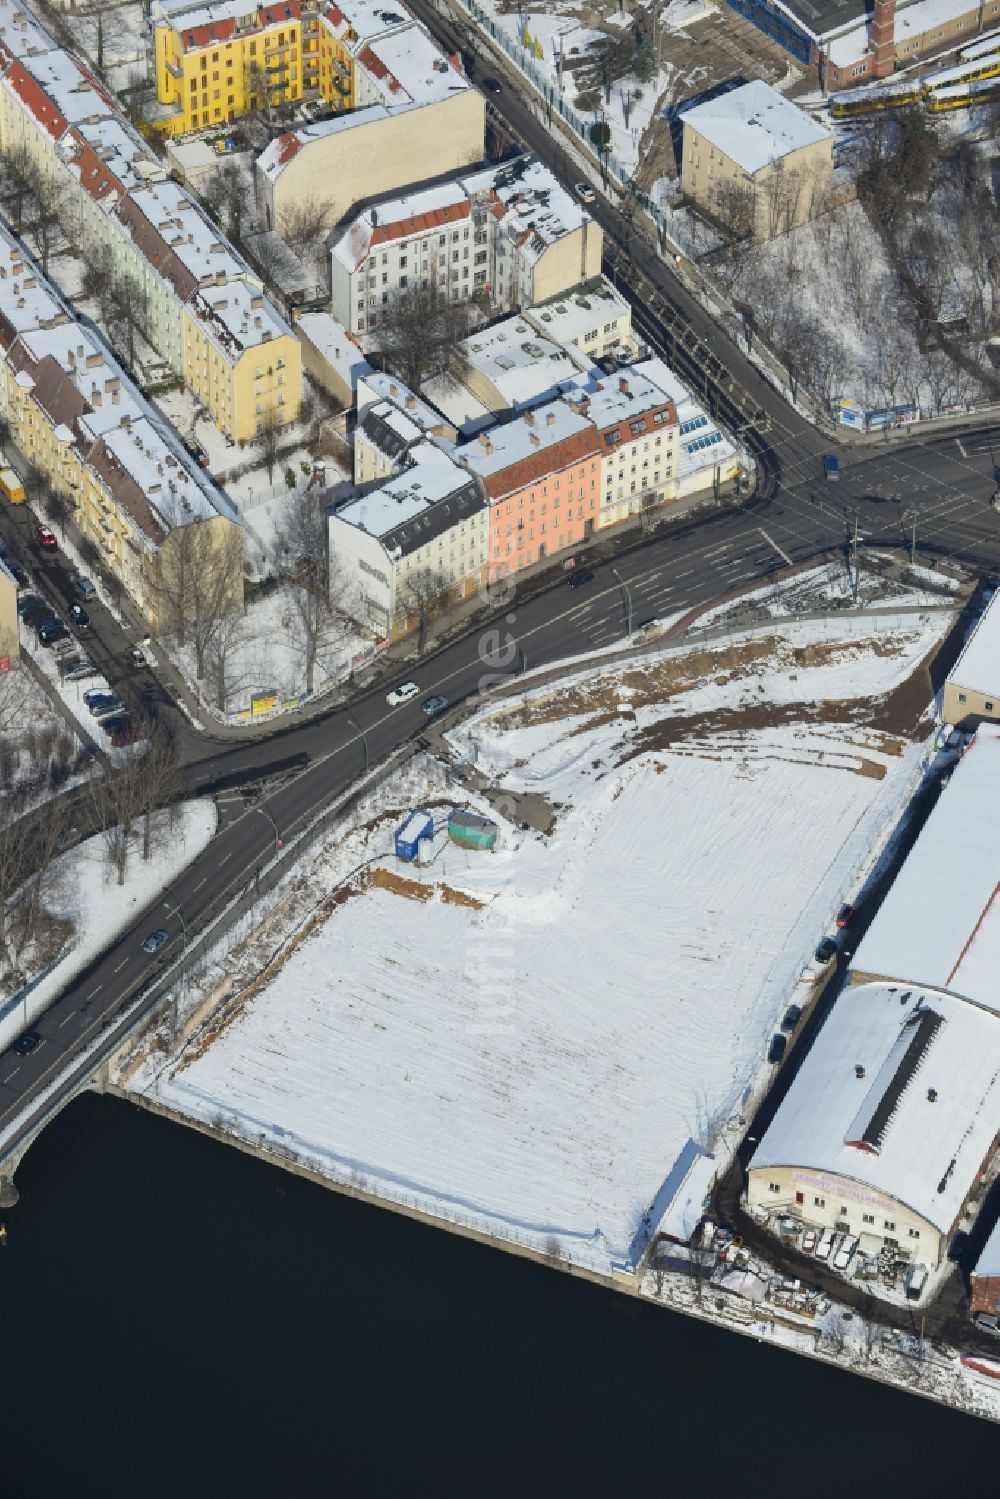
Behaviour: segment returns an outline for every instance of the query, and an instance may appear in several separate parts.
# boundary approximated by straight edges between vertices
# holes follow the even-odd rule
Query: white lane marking
[[[219,860],[219,866],[225,864],[232,856],[232,851],[229,852]]]
[[[89,1002],[100,990],[104,986],[100,983],[86,998],[85,1002]]]
[[[205,885],[207,881],[207,877],[201,880],[193,889],[192,893],[196,892]]]
[[[60,1030],[63,1027],[72,1020],[73,1016],[73,1012],[72,1012],[66,1016],[66,1017],[59,1025]]]
[[[955,441],[959,451],[963,459],[968,459],[968,453],[962,443],[960,438],[956,436]]]
[[[20,1065],[13,1069],[13,1071],[6,1075],[3,1080],[4,1083],[8,1083],[16,1074],[20,1069]]]
[[[764,539],[785,562],[785,563],[792,566],[792,560],[788,555],[768,533],[763,528],[757,527],[759,533]]]
[[[675,580],[679,580],[688,576],[694,573],[695,569],[692,567],[676,574],[675,575]]]
[[[116,973],[120,972],[122,968],[124,968],[129,960],[127,955],[122,961],[113,971]]]

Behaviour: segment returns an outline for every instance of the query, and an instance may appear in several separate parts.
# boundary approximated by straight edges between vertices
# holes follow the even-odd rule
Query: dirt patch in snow
[[[425,902],[437,895],[446,903],[481,910],[487,903],[449,885],[438,883],[426,884],[399,874],[393,870],[380,866],[371,871],[366,880],[366,884],[386,890],[409,899]]]

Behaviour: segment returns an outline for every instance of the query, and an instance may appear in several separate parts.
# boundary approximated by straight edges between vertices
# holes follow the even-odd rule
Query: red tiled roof
[[[278,165],[284,165],[293,158],[300,148],[301,143],[295,133],[286,133],[279,138],[277,155],[278,159]]]
[[[393,240],[427,232],[470,216],[470,207],[468,200],[419,214],[387,224],[379,224],[374,228],[370,242],[372,248]]]
[[[88,465],[103,481],[108,490],[127,512],[147,537],[158,546],[168,534],[160,523],[140,487],[105,444],[103,438],[99,438],[94,444],[88,457]]]
[[[358,60],[372,76],[380,80],[389,80],[391,91],[399,91],[401,86],[399,82],[380,58],[376,55],[371,46],[366,46],[358,55]]]
[[[71,135],[78,148],[74,151],[73,159],[79,173],[81,186],[94,200],[99,202],[116,191],[124,193],[123,186],[117,177],[110,171],[90,145],[81,136],[78,131],[72,130]]]
[[[490,501],[498,500],[544,478],[558,474],[588,458],[599,456],[600,448],[595,430],[589,427],[547,446],[484,477],[483,481]]]
[[[301,19],[301,7],[298,0],[281,0],[278,5],[259,6],[259,14],[264,25],[272,25],[279,24],[283,21]]]
[[[125,195],[115,209],[119,218],[129,230],[135,244],[149,264],[168,282],[172,285],[180,300],[185,303],[192,297],[198,286],[198,280],[173,251],[160,233],[130,197]]]
[[[60,140],[67,127],[67,121],[48,95],[20,61],[15,61],[6,75],[12,88],[30,112],[54,140]]]
[[[192,28],[183,28],[180,33],[182,43],[186,51],[208,46],[217,43],[227,41],[235,34],[236,26],[235,20],[230,18]]]

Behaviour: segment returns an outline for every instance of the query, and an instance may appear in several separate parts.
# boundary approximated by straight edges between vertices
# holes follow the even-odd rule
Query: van
[[[823,1230],[815,1252],[815,1258],[822,1261],[828,1260],[830,1256],[835,1236],[832,1229],[828,1228]]]
[[[825,477],[827,481],[835,481],[839,480],[839,462],[837,457],[832,454],[827,454],[823,456],[823,468]]]
[[[18,474],[11,467],[2,467],[0,471],[0,492],[11,503],[22,503],[26,498],[24,486]]]

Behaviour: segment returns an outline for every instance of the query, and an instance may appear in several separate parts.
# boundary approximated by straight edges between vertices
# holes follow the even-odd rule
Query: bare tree
[[[449,583],[445,573],[428,565],[407,573],[400,589],[400,603],[406,616],[416,615],[418,622],[418,654],[422,655],[426,647],[427,632],[430,619],[446,603]]]
[[[753,236],[755,221],[755,202],[752,188],[733,179],[725,179],[719,185],[716,196],[716,215],[733,241],[747,240]]]
[[[248,196],[247,185],[239,168],[234,162],[228,162],[215,171],[203,191],[203,197],[206,204],[217,218],[223,220],[229,236],[237,246],[241,246],[243,231],[247,220]]]
[[[239,653],[251,639],[250,624],[244,611],[233,610],[222,617],[207,649],[207,662],[209,675],[213,679],[216,705],[220,712],[225,712],[229,701],[236,692],[249,684],[249,677],[236,677],[233,664],[239,659]]]
[[[383,359],[413,390],[418,391],[427,375],[446,368],[449,353],[468,330],[470,315],[469,304],[456,304],[435,286],[404,288],[394,296],[385,312],[380,315],[376,334]]]
[[[33,203],[39,176],[37,164],[29,152],[23,140],[10,143],[2,155],[5,195],[12,203],[12,217],[14,226],[19,232],[23,231]]]
[[[286,561],[284,574],[307,691],[314,691],[316,667],[342,644],[352,629],[346,608],[344,572],[329,557],[327,509],[322,490],[313,486],[300,492],[289,501],[285,523],[279,534],[279,544]]]
[[[274,472],[278,456],[279,440],[282,425],[278,409],[270,406],[262,415],[258,427],[257,440],[260,445],[262,457],[267,470],[269,484],[273,484]]]
[[[290,205],[281,214],[278,224],[279,233],[292,250],[301,257],[314,261],[323,250],[329,225],[329,203],[311,194]]]
[[[184,646],[190,640],[195,653],[197,679],[201,680],[206,672],[209,650],[223,620],[243,604],[242,554],[242,532],[239,526],[216,519],[185,520],[180,516],[160,548],[156,583],[157,613],[163,627],[173,633],[179,645]]]

